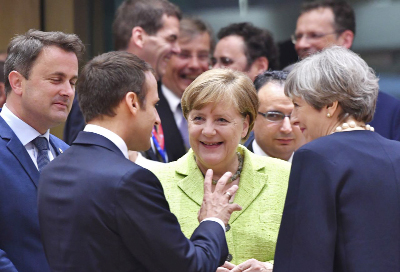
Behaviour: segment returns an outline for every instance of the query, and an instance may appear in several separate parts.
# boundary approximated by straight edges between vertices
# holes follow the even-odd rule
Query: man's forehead
[[[321,7],[319,8],[308,11],[304,13],[299,16],[296,28],[297,31],[298,29],[299,28],[306,29],[309,31],[313,31],[314,28],[316,32],[318,30],[321,28],[324,28],[328,26],[334,27],[334,16],[333,12],[331,8]]]

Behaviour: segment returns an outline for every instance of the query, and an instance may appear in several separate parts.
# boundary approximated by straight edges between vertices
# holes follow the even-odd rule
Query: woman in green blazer
[[[213,180],[217,181],[225,172],[229,171],[233,174],[225,189],[237,184],[240,188],[230,199],[242,207],[241,211],[233,213],[225,231],[229,248],[228,262],[216,271],[272,271],[275,249],[286,193],[290,168],[290,164],[282,160],[255,155],[239,144],[241,140],[246,139],[253,126],[258,107],[257,95],[252,82],[247,76],[239,72],[226,69],[213,69],[202,74],[187,88],[182,98],[182,108],[184,116],[188,121],[188,126],[191,148],[188,153],[178,161],[149,168],[155,173],[162,183],[171,211],[177,216],[183,232],[189,238],[198,225],[197,217],[203,198],[203,181],[207,169],[213,169]]]

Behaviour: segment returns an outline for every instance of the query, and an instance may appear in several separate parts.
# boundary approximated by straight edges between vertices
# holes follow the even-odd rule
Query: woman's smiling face
[[[238,145],[241,139],[246,136],[249,126],[248,117],[244,118],[230,103],[222,102],[216,103],[210,103],[198,110],[194,109],[189,112],[188,119],[188,127],[191,146],[196,156],[197,163],[200,169],[217,169],[215,168],[230,170],[230,167],[235,160],[237,160],[236,151]]]

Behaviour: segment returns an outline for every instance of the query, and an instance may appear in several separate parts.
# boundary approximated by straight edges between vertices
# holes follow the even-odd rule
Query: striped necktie
[[[35,138],[32,142],[38,150],[37,161],[39,172],[41,172],[42,168],[47,165],[50,161],[48,154],[49,146],[49,144],[46,138],[42,137],[38,136],[40,137]]]

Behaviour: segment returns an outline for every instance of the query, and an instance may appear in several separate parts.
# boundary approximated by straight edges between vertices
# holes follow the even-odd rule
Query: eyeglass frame
[[[293,44],[295,44],[304,37],[307,39],[305,40],[318,40],[328,35],[336,34],[340,34],[344,32],[346,30],[335,30],[334,32],[326,33],[322,34],[312,33],[313,35],[314,36],[310,37],[310,34],[302,34],[300,38],[295,37],[298,35],[294,34],[291,34],[291,40]]]
[[[267,111],[266,113],[258,112],[258,114],[262,115],[265,119],[271,122],[272,122],[276,123],[281,122],[287,117],[288,117],[290,121],[291,115],[292,114],[286,115],[283,113],[279,111]],[[282,119],[274,121],[275,120],[272,120],[268,119],[267,115],[272,113],[275,114],[282,116]]]

